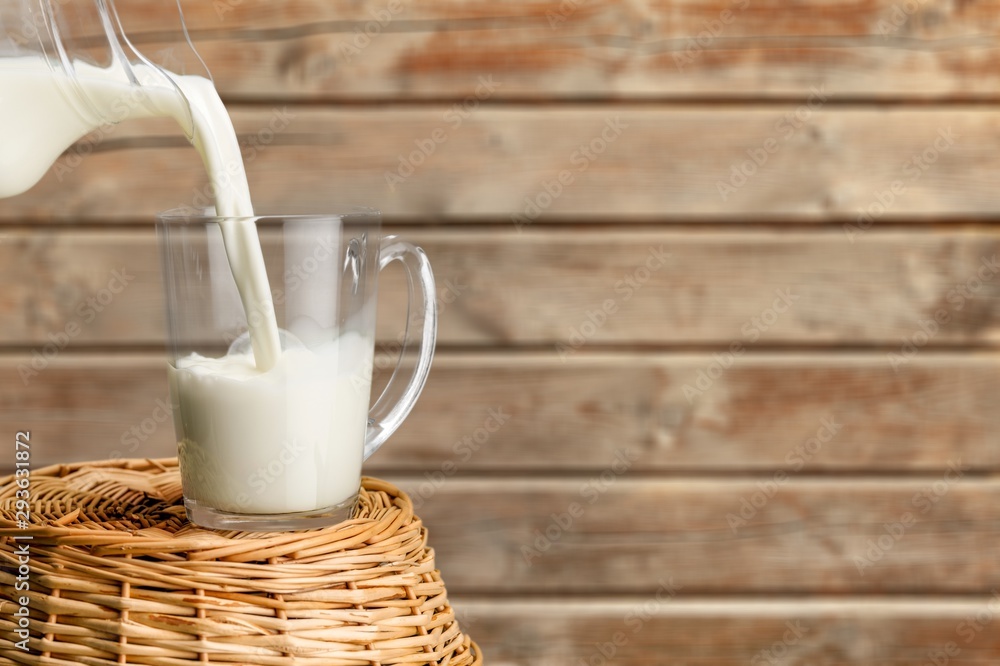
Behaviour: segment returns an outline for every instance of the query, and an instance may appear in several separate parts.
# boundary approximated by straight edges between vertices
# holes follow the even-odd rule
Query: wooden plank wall
[[[1000,658],[1000,450],[998,446],[1000,131],[1000,3],[995,0],[810,0],[506,1],[184,0],[189,25],[242,134],[258,209],[327,208],[344,201],[381,207],[390,227],[426,247],[441,285],[440,345],[435,371],[415,413],[368,469],[413,491],[462,619],[495,665],[664,664],[996,664]],[[166,124],[152,122],[123,125],[75,150],[32,192],[0,203],[0,367],[3,430],[33,429],[36,462],[172,454],[173,437],[157,403],[165,397],[162,311],[151,217],[156,210],[195,201],[206,183],[194,153]],[[144,50],[171,56],[162,0],[134,0],[131,31]],[[114,269],[135,276],[122,293],[93,317],[85,304],[105,287]],[[18,370],[75,321],[80,331],[32,376]],[[380,335],[392,339],[403,290],[386,279]],[[504,423],[487,433],[491,413]]]

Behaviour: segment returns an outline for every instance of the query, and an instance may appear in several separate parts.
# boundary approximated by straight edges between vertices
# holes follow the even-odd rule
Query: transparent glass
[[[210,78],[207,70],[190,41],[179,3],[166,0],[157,10],[170,18],[161,28],[166,31],[173,29],[176,39],[153,54],[143,55],[126,35],[126,27],[140,19],[133,14],[139,9],[126,2],[117,7],[114,0],[0,0],[0,90],[7,94],[0,108],[0,124],[16,130],[0,144],[0,197],[17,195],[34,185],[73,142],[103,126],[116,124],[127,118],[174,116],[190,138],[194,128],[189,104],[169,73]]]
[[[157,226],[166,294],[170,387],[185,505],[191,521],[217,529],[266,530],[304,529],[334,524],[350,517],[360,486],[362,463],[386,441],[411,411],[427,379],[433,356],[437,323],[434,280],[427,256],[418,247],[392,236],[381,237],[379,211],[355,208],[337,214],[226,219],[180,210],[159,215]],[[247,316],[223,246],[222,224],[255,224],[260,241],[282,349],[278,362],[264,373],[255,369],[248,332],[272,306]],[[379,398],[371,401],[378,275],[383,268],[397,260],[403,266],[410,294],[400,361]]]

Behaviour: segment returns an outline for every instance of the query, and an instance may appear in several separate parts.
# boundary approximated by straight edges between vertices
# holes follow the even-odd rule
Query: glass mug
[[[391,236],[382,237],[380,212],[356,207],[337,214],[220,218],[203,211],[180,210],[159,214],[157,228],[166,294],[169,358],[168,373],[185,507],[190,521],[209,528],[263,531],[315,528],[349,519],[360,487],[362,463],[384,443],[411,411],[427,379],[434,351],[437,319],[434,280],[428,259],[420,248]],[[371,404],[378,274],[395,260],[404,265],[409,291],[408,317],[399,362],[380,397]],[[247,315],[223,243],[223,226],[234,223],[254,225],[259,236],[272,302]],[[271,369],[257,371],[249,333],[271,313],[278,326],[281,352]]]

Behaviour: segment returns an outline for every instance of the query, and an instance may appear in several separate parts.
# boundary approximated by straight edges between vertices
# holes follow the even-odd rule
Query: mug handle
[[[397,364],[387,385],[370,411],[364,450],[364,460],[368,459],[399,427],[413,408],[427,380],[435,349],[437,326],[437,309],[435,283],[429,260],[421,248],[392,236],[386,236],[381,242],[379,268],[380,272],[396,260],[403,264],[408,286],[408,308],[402,346]],[[414,345],[410,330],[413,325],[421,328],[419,345]],[[418,355],[411,371],[405,370],[406,361],[415,351]]]

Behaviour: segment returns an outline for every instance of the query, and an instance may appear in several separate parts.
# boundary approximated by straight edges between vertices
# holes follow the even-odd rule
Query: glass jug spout
[[[109,41],[113,56],[118,66],[125,71],[131,84],[144,91],[159,90],[169,91],[169,104],[180,103],[179,107],[164,107],[164,102],[152,95],[145,95],[142,100],[153,116],[174,116],[190,140],[194,132],[191,110],[183,91],[176,83],[177,76],[197,76],[211,81],[211,75],[190,39],[179,0],[165,0],[158,9],[166,25],[176,28],[169,41],[160,44],[158,49],[145,54],[136,47],[133,40],[144,32],[129,27],[140,23],[144,9],[134,3],[125,2],[116,4],[114,0],[95,0],[101,7],[101,14],[106,34],[118,37]]]

